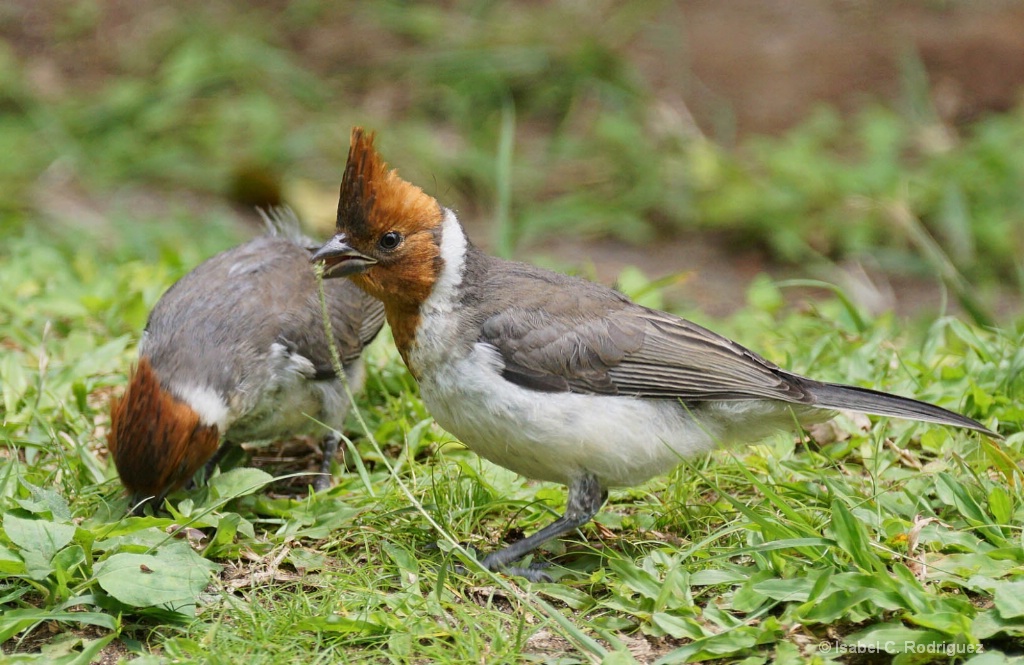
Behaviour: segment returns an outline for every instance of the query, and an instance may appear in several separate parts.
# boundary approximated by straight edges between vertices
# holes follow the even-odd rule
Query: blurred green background
[[[819,278],[840,286],[864,307],[933,316],[949,302],[983,324],[1018,314],[1024,273],[1024,113],[1019,103],[1024,74],[1024,13],[1019,2],[662,2],[376,2],[44,2],[4,2],[0,14],[0,235],[33,243],[97,243],[117,259],[175,256],[194,262],[257,229],[253,206],[288,202],[321,236],[329,232],[352,124],[378,130],[380,150],[403,175],[460,212],[476,241],[494,251],[584,272],[610,283],[626,265],[638,264],[650,279],[685,272],[672,296],[717,316],[742,305],[747,283],[757,274]]]

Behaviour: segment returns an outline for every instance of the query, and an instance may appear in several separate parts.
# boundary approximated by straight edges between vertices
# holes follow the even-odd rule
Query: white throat
[[[465,234],[452,209],[444,208],[440,249],[440,256],[443,261],[441,273],[433,286],[431,293],[421,306],[421,313],[445,313],[453,310],[458,299],[457,291],[462,282],[467,243]]]
[[[429,377],[436,367],[445,365],[456,351],[451,341],[457,337],[458,316],[456,310],[459,300],[459,288],[462,282],[467,248],[467,239],[454,213],[448,209],[444,209],[440,247],[440,256],[443,261],[443,267],[433,286],[430,294],[420,307],[421,318],[416,334],[416,341],[411,350],[407,361],[414,373],[421,372],[424,377]]]

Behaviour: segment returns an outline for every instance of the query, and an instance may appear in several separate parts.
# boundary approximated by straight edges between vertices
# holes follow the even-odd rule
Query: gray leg
[[[340,438],[336,433],[330,432],[324,439],[322,443],[322,461],[320,471],[320,475],[316,476],[312,484],[315,492],[320,492],[328,489],[332,486],[331,463],[335,457],[339,448]]]
[[[517,567],[509,565],[533,551],[547,541],[565,535],[590,521],[596,514],[607,499],[607,491],[602,488],[594,476],[587,475],[573,481],[569,486],[566,511],[561,517],[539,531],[485,557],[481,563],[486,569],[524,577],[531,581],[551,581],[547,574],[537,569]]]

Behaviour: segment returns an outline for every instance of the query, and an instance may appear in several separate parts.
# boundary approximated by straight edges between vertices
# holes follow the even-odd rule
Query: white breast
[[[721,442],[722,431],[713,418],[698,424],[681,405],[673,401],[563,393],[540,393],[511,383],[500,377],[501,361],[493,347],[478,343],[470,355],[420,378],[421,395],[437,422],[477,453],[491,461],[530,478],[565,483],[584,473],[594,474],[605,487],[635,485],[672,469],[682,458],[713,449]]]

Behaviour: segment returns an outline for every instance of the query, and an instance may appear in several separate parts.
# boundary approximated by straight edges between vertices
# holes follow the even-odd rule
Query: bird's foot
[[[521,577],[530,582],[537,583],[551,583],[555,580],[545,569],[551,566],[546,562],[533,562],[528,567],[516,566],[507,566],[492,571],[497,572],[513,577]]]
[[[511,577],[520,577],[525,579],[530,582],[537,583],[545,582],[550,583],[554,581],[553,577],[544,570],[551,565],[545,562],[535,562],[526,567],[520,566],[506,566],[501,568],[495,569],[488,568],[482,561],[480,565],[491,572],[498,573]],[[470,575],[471,571],[465,566],[461,564],[455,564],[450,569],[455,573],[461,575]]]
[[[488,570],[511,576],[523,577],[531,582],[553,582],[553,578],[546,571],[552,564],[542,561],[535,561],[526,566],[517,566],[505,556],[505,550],[499,550],[498,552],[494,552],[480,560],[480,564]]]
[[[515,566],[503,561],[504,557],[499,556],[503,551],[494,552],[481,558],[480,553],[476,548],[467,543],[460,543],[460,547],[477,560],[480,566],[492,572],[499,573],[512,577],[522,577],[531,582],[554,582],[553,578],[545,570],[551,567],[550,563],[542,561],[535,561],[526,566]],[[471,575],[471,571],[461,563],[455,563],[449,570],[460,575]],[[440,543],[430,543],[425,546],[428,551],[437,551],[441,549]]]

